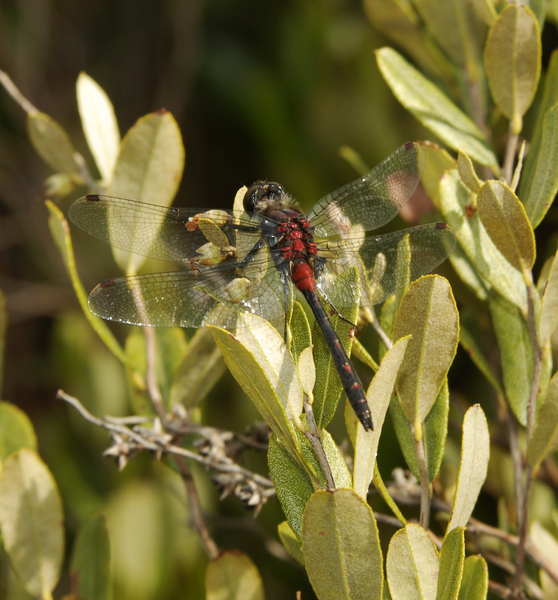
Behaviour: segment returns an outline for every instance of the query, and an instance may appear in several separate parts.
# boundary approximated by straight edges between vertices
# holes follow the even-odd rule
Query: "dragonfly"
[[[232,331],[242,325],[242,313],[257,315],[272,324],[287,339],[288,325],[297,290],[302,294],[313,313],[328,346],[343,388],[356,415],[367,432],[374,427],[363,385],[330,320],[330,314],[342,317],[356,303],[367,308],[384,301],[398,290],[432,270],[448,257],[455,245],[455,235],[446,223],[430,223],[382,235],[372,232],[390,221],[414,193],[426,163],[426,154],[420,145],[409,141],[365,175],[326,195],[305,215],[279,183],[258,181],[243,194],[242,208],[227,210],[165,207],[103,195],[88,195],[73,203],[69,211],[70,219],[83,230],[116,248],[160,260],[180,262],[179,270],[106,279],[92,291],[88,300],[89,309],[101,318],[135,325],[196,328],[213,325]],[[341,276],[352,267],[359,276],[351,279]],[[335,303],[328,295],[334,291]]]

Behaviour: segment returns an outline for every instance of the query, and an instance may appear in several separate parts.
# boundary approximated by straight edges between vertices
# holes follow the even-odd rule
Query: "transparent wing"
[[[433,223],[382,235],[367,234],[359,239],[333,240],[324,240],[318,243],[319,255],[325,258],[323,272],[318,281],[318,288],[327,296],[327,290],[333,278],[350,266],[357,266],[360,274],[360,305],[369,306],[382,302],[401,288],[430,272],[450,255],[456,243],[455,235],[449,226],[443,223]],[[351,289],[346,291],[346,305],[350,307],[355,291]],[[343,295],[338,291],[341,297],[336,304],[339,310],[343,305]]]
[[[426,162],[425,152],[418,144],[409,142],[394,152],[367,174],[325,196],[314,205],[307,217],[314,229],[316,237],[337,236],[343,237],[351,232],[356,225],[361,231],[368,231],[378,228],[391,220],[409,199],[417,187]]]

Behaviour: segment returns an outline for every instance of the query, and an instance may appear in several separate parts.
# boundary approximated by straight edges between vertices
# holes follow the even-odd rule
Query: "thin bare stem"
[[[420,518],[420,525],[426,530],[428,530],[430,513],[431,494],[425,457],[423,442],[416,439],[415,434],[415,429],[414,425],[410,424],[412,434],[415,447],[415,451],[420,475],[421,493]]]
[[[516,524],[518,528],[521,518],[521,504],[520,500],[523,495],[523,461],[519,445],[518,438],[517,423],[514,415],[508,410],[507,415],[506,423],[508,434],[508,442],[514,470],[514,487],[516,502]]]
[[[189,505],[192,515],[192,519],[193,525],[205,548],[208,555],[211,560],[215,560],[219,555],[219,549],[209,533],[205,521],[196,487],[190,470],[184,458],[179,456],[175,456],[175,460],[186,489],[189,501]]]
[[[16,86],[8,75],[4,71],[0,70],[0,82],[6,90],[12,97],[21,107],[26,113],[31,114],[29,113],[39,112],[23,95]]]
[[[504,181],[508,184],[512,183],[514,161],[517,150],[518,140],[519,138],[517,133],[514,133],[512,123],[511,121],[510,123],[507,143],[502,175]]]
[[[392,341],[384,330],[381,326],[373,308],[370,307],[365,309],[365,313],[366,317],[371,324],[386,347],[389,351],[393,345]]]
[[[308,430],[304,430],[304,434],[314,450],[323,473],[326,480],[327,489],[331,490],[335,490],[335,484],[329,463],[322,444],[321,437],[316,424],[311,403],[308,400],[306,395],[304,395],[304,408],[308,424]]]

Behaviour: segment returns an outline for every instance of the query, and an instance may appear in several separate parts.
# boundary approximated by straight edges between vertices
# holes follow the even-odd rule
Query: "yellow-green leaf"
[[[401,304],[394,327],[394,339],[397,340],[410,334],[412,338],[408,345],[406,353],[398,374],[396,384],[397,393],[407,419],[414,424],[424,421],[435,401],[442,383],[456,352],[459,332],[459,319],[450,285],[445,278],[435,275],[429,275],[418,280],[411,285]]]
[[[0,288],[0,398],[2,397],[3,387],[4,358],[6,338],[6,334],[8,322],[8,316],[6,306],[6,300],[3,292]]]
[[[206,575],[206,600],[265,600],[264,592],[261,577],[257,568],[250,558],[245,554],[237,550],[227,550],[208,565]]]
[[[392,348],[384,357],[367,391],[367,396],[375,430],[366,432],[362,426],[356,425],[358,420],[354,412],[351,413],[356,427],[356,435],[353,443],[355,447],[355,453],[353,473],[353,489],[361,498],[366,499],[369,486],[374,474],[374,467],[379,441],[386,412],[388,408],[393,391],[395,380],[409,341],[409,337],[397,341]]]
[[[552,264],[545,287],[542,299],[542,305],[539,326],[540,344],[542,348],[546,347],[554,330],[558,324],[558,252],[553,259]]]
[[[438,145],[431,142],[421,142],[420,145],[425,151],[427,158],[426,165],[422,175],[421,182],[427,194],[438,209],[440,208],[439,192],[440,182],[444,172],[456,168],[456,162],[445,149]]]
[[[111,195],[163,206],[170,206],[180,183],[184,165],[185,153],[179,128],[171,114],[166,111],[160,111],[141,118],[127,133],[123,140],[109,191]],[[130,273],[134,273],[145,259],[136,255],[132,255],[115,249],[115,257],[124,270]],[[142,235],[139,231],[135,235]]]
[[[436,600],[456,600],[459,592],[462,577],[465,555],[464,526],[455,528],[445,536],[440,553],[440,560]]]
[[[522,127],[522,118],[532,102],[539,80],[541,65],[541,50],[540,29],[535,16],[529,7],[524,5],[511,4],[499,16],[490,30],[485,49],[485,64],[489,83],[493,98],[505,116],[512,121],[514,132],[519,133]]]
[[[398,530],[393,536],[390,542],[387,556],[386,567],[387,579],[392,600],[434,600],[436,595],[439,565],[439,558],[433,543],[426,531],[416,524],[408,524],[405,528]]]
[[[350,489],[338,489],[333,492],[321,490],[314,493],[308,502],[303,521],[302,538],[302,545],[307,571],[313,587],[320,600],[381,600],[383,584],[382,565],[382,555],[376,523],[371,508]]]
[[[383,48],[376,51],[377,62],[383,76],[397,98],[422,124],[433,132],[449,146],[456,150],[460,149],[480,164],[487,165],[498,175],[499,171],[498,162],[481,131],[439,88],[408,63],[404,58],[391,48]]]
[[[472,0],[472,4],[474,9],[480,18],[489,26],[493,24],[497,17],[497,13],[492,0]]]
[[[486,562],[482,556],[470,556],[465,559],[460,591],[459,592],[459,600],[486,600],[488,589],[488,570]]]
[[[36,150],[43,160],[57,173],[63,173],[72,176],[72,178],[78,178],[79,169],[74,157],[75,151],[69,137],[63,128],[54,120],[46,114],[39,112],[33,112],[28,114],[27,124],[28,132],[30,139]]]
[[[33,450],[23,449],[9,456],[4,464],[0,479],[0,524],[5,548],[13,568],[26,589],[35,596],[49,597],[58,580],[64,555],[64,537],[62,504],[54,479],[45,465]]]
[[[110,184],[120,149],[120,133],[112,104],[104,91],[93,79],[81,71],[77,81],[77,94],[78,106],[84,132],[87,142],[105,185]]]
[[[451,519],[446,534],[446,538],[454,528],[466,527],[478,498],[479,493],[486,478],[490,451],[488,425],[483,410],[477,403],[469,409],[464,417],[460,468]]]
[[[466,154],[458,150],[457,167],[463,183],[468,187],[468,189],[474,193],[478,193],[481,187],[481,183],[475,172],[471,159]]]
[[[302,547],[301,543],[290,527],[287,521],[284,521],[278,525],[278,533],[282,543],[292,558],[293,558],[303,566],[305,566],[304,556],[302,551]]]
[[[532,467],[536,470],[544,458],[552,453],[558,446],[558,373],[553,376],[547,389],[546,394],[542,403],[538,410],[533,431],[527,447],[527,460]]]
[[[495,245],[509,263],[519,271],[530,270],[534,264],[535,256],[535,242],[534,233],[522,204],[510,188],[502,182],[492,180],[486,182],[481,188],[477,197],[478,214],[488,234]]]
[[[37,446],[37,439],[31,422],[25,413],[15,405],[7,402],[0,402],[0,464],[12,453],[24,448],[36,450]]]

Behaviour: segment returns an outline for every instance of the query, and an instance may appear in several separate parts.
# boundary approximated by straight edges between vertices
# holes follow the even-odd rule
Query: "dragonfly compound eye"
[[[244,211],[251,212],[257,211],[259,206],[264,202],[270,200],[272,201],[280,199],[286,193],[281,185],[275,182],[256,182],[249,188],[244,197],[243,203]]]

